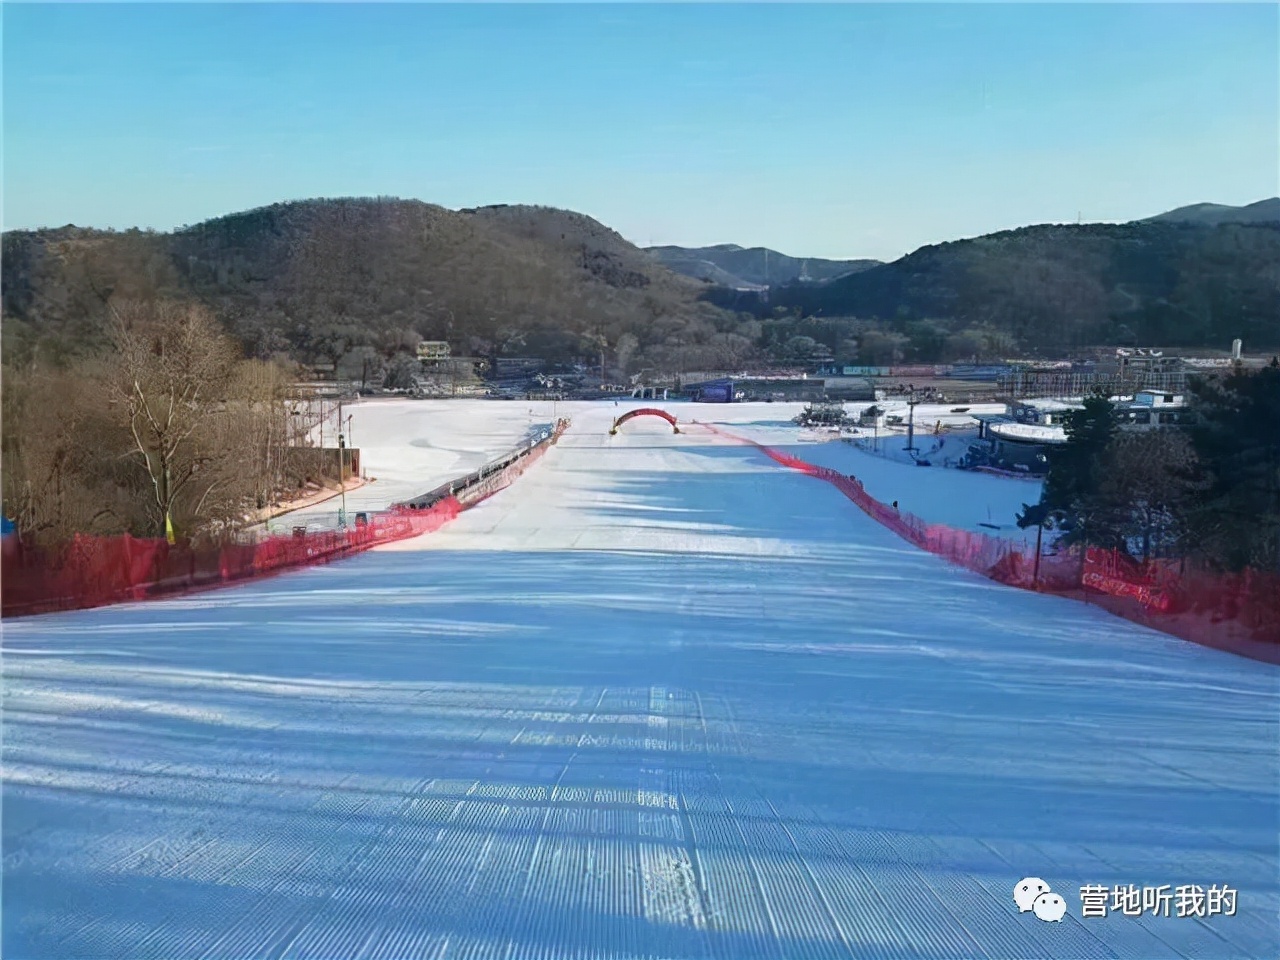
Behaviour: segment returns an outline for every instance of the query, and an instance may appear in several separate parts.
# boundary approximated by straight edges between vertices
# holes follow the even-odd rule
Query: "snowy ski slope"
[[[349,404],[344,411],[351,416],[351,444],[360,448],[362,469],[373,481],[345,494],[347,513],[381,510],[471,472],[515,449],[535,427],[550,426],[550,405],[466,398],[434,401],[406,399],[374,399]],[[340,503],[337,497],[286,514],[269,522],[272,529],[288,529],[298,524],[315,529],[332,529],[338,526]],[[328,443],[333,444],[331,421]]]
[[[930,957],[1274,957],[1280,954],[1278,863],[1280,670],[1158,635],[1079,603],[1003,588],[914,550],[867,519],[833,489],[695,427],[675,437],[663,421],[639,418],[608,438],[614,406],[567,406],[575,426],[519,483],[434,534],[326,567],[185,598],[4,623],[3,953],[5,957],[283,958]],[[1081,918],[1080,886],[1226,884],[1240,891],[1236,916]],[[1068,904],[1059,924],[1017,911],[1011,891],[1026,876],[1042,877]],[[670,405],[680,416],[755,417],[755,412]]]
[[[886,504],[898,499],[902,509],[927,521],[1013,540],[1034,542],[1034,533],[1029,535],[1015,526],[1022,505],[1040,499],[1041,481],[944,468],[938,455],[931,458],[938,466],[923,468],[909,462],[875,454],[838,439],[825,442],[797,442],[802,432],[776,411],[777,405],[757,404],[762,410],[733,410],[727,423],[736,434],[782,449],[815,464],[857,476],[870,494]],[[967,448],[971,439],[952,436],[946,438],[949,453],[958,459]],[[880,437],[879,444],[900,454],[907,442],[905,435],[896,435],[890,438]],[[718,423],[720,415],[691,406],[687,412],[694,418]],[[917,446],[927,455],[936,441],[932,435],[917,435]]]

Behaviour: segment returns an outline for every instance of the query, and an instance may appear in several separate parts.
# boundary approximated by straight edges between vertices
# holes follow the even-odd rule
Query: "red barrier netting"
[[[1280,663],[1280,575],[1247,570],[1236,575],[1190,568],[1177,561],[1159,560],[1141,564],[1118,552],[1091,548],[1041,556],[1037,567],[1035,552],[1022,544],[925,521],[879,501],[866,492],[859,480],[707,424],[700,425],[714,433],[755,447],[777,463],[831,483],[871,517],[916,546],[1000,583],[1085,600],[1117,615],[1191,641],[1274,663]]]
[[[2,592],[4,617],[93,607],[221,585],[304,566],[324,563],[386,543],[432,532],[458,515],[463,506],[454,498],[447,498],[424,510],[397,510],[373,516],[368,522],[344,530],[267,537],[256,542],[232,542],[194,547],[188,544],[171,545],[163,538],[79,536],[56,552],[19,549],[4,558]]]
[[[200,545],[170,544],[163,538],[137,538],[127,535],[102,537],[77,535],[71,542],[51,551],[25,549],[19,544],[5,545],[0,590],[4,617],[86,608],[207,588],[300,567],[325,563],[387,543],[433,532],[467,508],[507,486],[562,436],[570,421],[560,419],[548,438],[511,456],[502,469],[485,468],[454,482],[458,495],[445,494],[420,510],[401,504],[344,530],[272,536],[255,541]]]
[[[546,440],[532,446],[526,451],[505,461],[494,468],[485,468],[473,475],[474,479],[465,486],[457,490],[456,495],[465,508],[473,506],[511,484],[531,466],[539,460],[549,447],[557,442],[569,425],[569,420],[558,420],[552,432]]]

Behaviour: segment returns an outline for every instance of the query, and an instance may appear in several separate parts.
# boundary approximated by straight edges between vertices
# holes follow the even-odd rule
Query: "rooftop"
[[[1039,443],[1065,443],[1067,438],[1063,427],[1054,425],[1027,424],[993,418],[982,418],[987,420],[987,431],[989,435],[1016,441]]]
[[[1032,408],[1040,412],[1063,412],[1083,408],[1083,401],[1076,399],[1063,400],[1046,398],[1034,398],[1015,401],[1017,404]]]

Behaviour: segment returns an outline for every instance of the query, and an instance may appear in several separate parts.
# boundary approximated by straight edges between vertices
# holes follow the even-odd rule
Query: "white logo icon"
[[[1032,912],[1041,920],[1048,922],[1060,922],[1066,913],[1066,902],[1060,895],[1052,893],[1048,884],[1042,879],[1035,877],[1026,877],[1014,887],[1014,899],[1021,913]]]
[[[1059,895],[1051,892],[1044,892],[1035,899],[1033,906],[1034,913],[1040,920],[1048,922],[1060,922],[1064,917],[1066,910],[1065,900]]]
[[[1032,911],[1037,897],[1050,892],[1050,886],[1038,877],[1026,877],[1014,887],[1014,899],[1021,913]]]

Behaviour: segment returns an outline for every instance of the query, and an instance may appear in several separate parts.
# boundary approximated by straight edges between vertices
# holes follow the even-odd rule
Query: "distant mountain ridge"
[[[105,335],[111,300],[168,297],[205,303],[256,358],[285,356],[355,376],[413,350],[419,338],[449,340],[457,353],[611,361],[617,374],[739,368],[762,358],[806,359],[817,339],[836,357],[918,358],[1055,354],[1091,345],[1219,346],[1241,336],[1250,350],[1280,348],[1280,221],[1270,219],[1276,200],[1235,208],[1200,205],[1125,224],[1047,224],[924,247],[891,263],[798,258],[741,246],[639,248],[588,215],[548,207],[499,205],[454,211],[426,203],[384,197],[294,201],[228,215],[168,233],[63,228],[3,233],[2,292],[6,364],[39,354],[54,359],[91,349]]]
[[[1142,222],[1171,222],[1213,225],[1228,223],[1280,223],[1280,197],[1264,199],[1244,206],[1234,206],[1210,203],[1195,204],[1182,207],[1148,218]]]
[[[920,248],[905,257],[822,285],[794,284],[771,290],[762,313],[782,308],[808,315],[874,318],[900,326],[940,324],[950,330],[980,328],[1011,336],[1014,343],[1052,353],[1098,344],[1227,347],[1238,336],[1251,348],[1273,349],[1280,344],[1280,221],[1203,223],[1173,210],[1174,215],[1121,224],[1040,225]],[[727,292],[715,302],[743,310],[742,294],[733,299]]]
[[[690,248],[673,245],[662,245],[643,248],[644,252],[655,258],[670,270],[689,277],[740,290],[761,289],[776,285],[801,281],[825,282],[879,265],[880,261],[868,259],[844,260],[793,257],[764,247],[744,248],[735,244],[719,244],[713,246]]]

